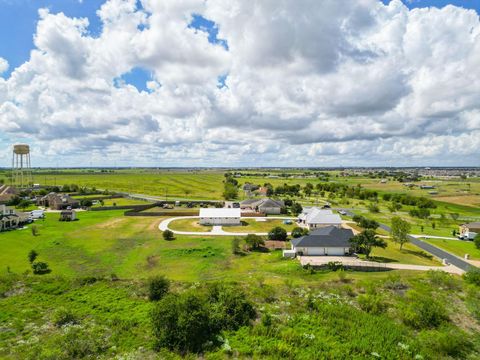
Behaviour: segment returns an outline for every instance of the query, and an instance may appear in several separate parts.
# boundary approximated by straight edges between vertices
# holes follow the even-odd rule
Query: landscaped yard
[[[386,240],[388,245],[385,249],[379,248],[374,248],[371,254],[371,261],[388,262],[403,263],[408,264],[432,266],[441,265],[439,261],[413,244],[408,243],[404,245],[402,250],[399,249],[399,245],[390,240]]]
[[[455,240],[431,239],[424,240],[433,245],[443,249],[456,255],[463,258],[465,254],[469,254],[472,260],[480,260],[480,249],[477,249],[473,241]]]
[[[273,228],[278,226],[284,228],[288,233],[294,228],[298,226],[293,219],[291,224],[284,224],[282,219],[268,219],[263,221],[261,220],[259,221],[255,218],[242,218],[241,223],[242,221],[242,226],[226,226],[222,228],[226,231],[232,232],[257,233],[267,233]]]
[[[202,232],[206,232],[211,231],[212,227],[213,226],[204,225],[200,225],[199,222],[199,218],[198,217],[194,218],[191,218],[175,220],[170,222],[168,227],[172,230],[183,231]]]

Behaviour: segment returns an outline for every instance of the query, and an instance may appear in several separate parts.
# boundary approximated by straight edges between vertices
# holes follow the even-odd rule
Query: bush
[[[157,303],[151,314],[156,349],[166,348],[184,353],[189,352],[199,352],[203,350],[207,343],[216,344],[218,340],[218,336],[222,330],[236,330],[240,327],[248,324],[255,315],[255,311],[252,304],[247,300],[243,292],[239,289],[222,285],[212,285],[207,291],[199,289],[190,290],[180,294],[169,294]]]
[[[67,324],[75,324],[78,322],[77,318],[73,313],[72,311],[64,307],[60,307],[54,312],[53,317],[53,322],[55,326],[60,327]]]
[[[259,236],[254,234],[248,234],[245,238],[245,242],[250,250],[256,250],[265,245],[265,243],[262,237]]]
[[[238,255],[242,254],[241,245],[240,247],[241,241],[242,240],[238,237],[234,237],[232,240],[232,252],[234,255]]]
[[[469,335],[457,328],[449,327],[443,327],[437,330],[429,330],[421,332],[419,335],[420,340],[424,346],[428,348],[432,354],[442,355],[441,358],[447,357],[456,358],[465,358],[465,356],[472,348],[472,344],[469,339]]]
[[[477,234],[474,239],[474,243],[477,249],[480,249],[480,234]]]
[[[361,309],[369,313],[377,315],[383,313],[387,308],[387,306],[380,295],[376,294],[363,294],[358,296],[357,301]]]
[[[174,233],[172,231],[167,229],[168,230],[163,231],[163,236],[164,240],[171,241],[169,240],[174,240]]]
[[[291,232],[291,236],[294,238],[298,238],[300,237],[308,234],[308,230],[304,228],[298,227],[294,227]]]
[[[33,236],[37,236],[39,232],[38,230],[38,226],[34,224],[31,227],[31,232]]]
[[[474,268],[472,268],[466,272],[463,276],[464,280],[469,283],[473,284],[477,286],[480,286],[480,269]]]
[[[168,279],[166,277],[162,276],[155,276],[157,277],[150,278],[148,281],[148,286],[149,292],[148,294],[149,300],[154,301],[158,301],[162,299],[168,292],[169,291],[170,283]]]
[[[431,295],[414,291],[409,291],[401,308],[401,316],[404,323],[416,329],[422,329],[435,328],[449,319],[443,304],[436,300]]]
[[[268,234],[268,239],[271,240],[278,240],[285,241],[287,238],[287,233],[285,229],[281,227],[274,227]]]
[[[47,263],[43,262],[33,262],[32,265],[33,274],[41,275],[46,274],[51,272]]]
[[[31,250],[28,255],[28,259],[31,264],[35,261],[39,254],[34,250]]]

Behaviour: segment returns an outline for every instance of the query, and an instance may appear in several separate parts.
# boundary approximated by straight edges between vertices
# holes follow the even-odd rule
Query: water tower
[[[21,188],[30,186],[33,182],[31,167],[30,158],[30,149],[29,145],[23,144],[17,144],[13,146],[12,169],[12,184]]]

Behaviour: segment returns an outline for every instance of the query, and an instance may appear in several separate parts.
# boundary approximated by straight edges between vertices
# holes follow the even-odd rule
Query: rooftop
[[[200,211],[200,217],[209,218],[216,218],[220,217],[227,218],[240,218],[241,216],[241,209],[239,208],[201,208]]]

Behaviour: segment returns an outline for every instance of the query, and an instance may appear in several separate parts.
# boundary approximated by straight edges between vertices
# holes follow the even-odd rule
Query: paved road
[[[432,245],[414,237],[409,234],[409,239],[411,243],[417,246],[423,250],[441,259],[446,259],[451,264],[465,271],[469,269],[474,268],[474,266],[466,261],[452,254]],[[391,228],[388,226],[380,223],[380,228],[386,231],[390,232]],[[348,216],[354,216],[355,214],[349,210],[344,209]]]

